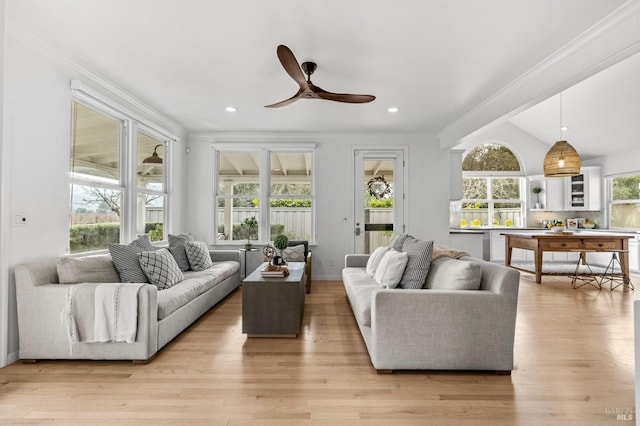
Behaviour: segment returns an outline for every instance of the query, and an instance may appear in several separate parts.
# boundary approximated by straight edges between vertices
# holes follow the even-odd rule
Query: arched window
[[[519,227],[523,225],[524,211],[523,193],[524,183],[524,175],[519,161],[515,154],[508,148],[496,143],[485,143],[472,149],[465,155],[462,166],[463,172],[463,198],[460,225],[465,226],[512,226]]]

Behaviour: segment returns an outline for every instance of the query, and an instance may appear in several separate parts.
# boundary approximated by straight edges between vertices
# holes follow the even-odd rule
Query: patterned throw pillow
[[[155,251],[145,251],[137,254],[139,261],[141,267],[149,279],[151,283],[157,286],[159,290],[167,289],[184,279],[182,272],[175,260],[168,250],[163,248]]]
[[[419,289],[424,287],[431,263],[434,241],[422,241],[409,236],[405,241],[403,245],[403,252],[408,253],[408,262],[401,280],[399,286],[405,289]]]
[[[195,241],[189,241],[185,243],[185,249],[190,266],[193,271],[201,271],[207,269],[213,265],[207,245],[203,242]]]
[[[288,247],[283,250],[282,257],[288,262],[305,262],[304,253],[305,249],[305,245],[297,245],[292,247]]]
[[[127,283],[149,283],[148,279],[141,267],[137,255],[139,252],[148,251],[153,251],[154,247],[152,246],[148,235],[144,235],[126,245],[115,244],[111,243],[107,245],[115,266],[119,274],[120,282]]]
[[[169,234],[168,237],[169,246],[169,250],[171,254],[174,258],[182,271],[187,271],[191,269],[186,253],[185,248],[185,243],[189,241],[195,241],[192,235],[188,233],[184,234],[176,235]]]

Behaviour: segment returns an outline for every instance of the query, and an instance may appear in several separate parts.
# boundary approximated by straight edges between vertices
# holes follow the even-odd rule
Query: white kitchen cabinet
[[[580,175],[564,178],[565,190],[565,206],[564,210],[572,211],[589,210],[589,211],[600,210],[601,206],[601,188],[602,184],[601,171],[601,167],[582,167]]]
[[[533,175],[528,178],[529,191],[529,201],[528,205],[530,210],[560,211],[564,210],[565,178],[545,178],[544,175]],[[531,191],[535,187],[540,187],[542,190],[538,197]],[[538,198],[540,201],[541,207],[536,209],[535,204],[538,203]]]
[[[537,210],[554,211],[596,211],[601,209],[601,192],[602,183],[601,168],[594,166],[581,167],[581,174],[573,177],[553,178],[546,178],[542,175],[533,175],[528,178],[529,192],[529,201],[528,205],[529,209],[534,210],[537,197],[531,190],[535,187],[540,187],[544,190],[539,194],[540,202],[543,207]]]

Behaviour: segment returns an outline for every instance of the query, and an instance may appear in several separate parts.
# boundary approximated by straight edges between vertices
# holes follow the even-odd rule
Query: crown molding
[[[476,106],[439,132],[440,146],[444,149],[450,148],[459,143],[461,139],[478,131],[489,124],[497,124],[605,69],[635,54],[640,52],[640,0],[630,0],[589,28],[487,99]]]

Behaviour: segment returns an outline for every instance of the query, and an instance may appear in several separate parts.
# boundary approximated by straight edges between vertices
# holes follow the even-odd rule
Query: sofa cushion
[[[447,257],[442,257],[433,261],[431,265],[431,269],[427,277],[426,288],[431,289],[462,290],[476,290],[480,289],[482,274],[481,265],[475,262],[471,262]]]
[[[187,241],[185,244],[185,249],[190,266],[193,271],[202,271],[212,266],[212,262],[210,254],[206,243],[198,241]]]
[[[286,247],[282,252],[282,256],[286,262],[306,262],[305,255],[305,246],[301,244],[296,246]]]
[[[107,255],[101,255],[97,256],[90,256],[77,258],[65,257],[58,259],[56,266],[60,284],[70,284],[87,282],[98,283],[113,283],[120,282],[120,277],[115,267],[111,257]]]
[[[159,290],[164,290],[185,279],[178,265],[173,257],[168,250],[163,248],[156,251],[145,251],[138,254],[139,261],[142,268],[151,283],[157,286]]]
[[[367,261],[366,268],[366,274],[373,278],[375,277],[375,273],[385,253],[390,250],[390,247],[377,247],[374,251],[369,257]]]
[[[345,286],[353,313],[358,323],[365,326],[371,326],[371,313],[372,295],[374,291],[383,291],[373,278],[369,277],[363,267],[345,267],[342,272],[343,282],[349,284]]]
[[[187,256],[185,249],[185,243],[188,241],[195,241],[192,235],[188,233],[177,235],[168,234],[169,250],[170,252],[183,272],[191,269]]]
[[[399,284],[400,287],[406,289],[418,289],[423,288],[430,268],[434,241],[421,241],[410,236],[403,242],[403,252],[407,253],[408,257],[408,261],[402,277]]]
[[[180,308],[234,274],[239,272],[239,262],[214,262],[212,266],[203,271],[189,271],[184,273],[185,280],[167,289],[157,293],[158,311],[158,320],[164,319]]]
[[[375,281],[381,286],[385,288],[394,288],[398,286],[402,277],[408,261],[408,254],[404,252],[399,252],[393,249],[391,249],[385,253],[375,273]]]
[[[144,251],[150,251],[154,250],[148,235],[144,235],[126,245],[109,243],[108,248],[115,266],[118,271],[120,277],[120,281],[124,283],[130,282],[135,283],[149,283],[148,279],[140,265],[137,254]]]

